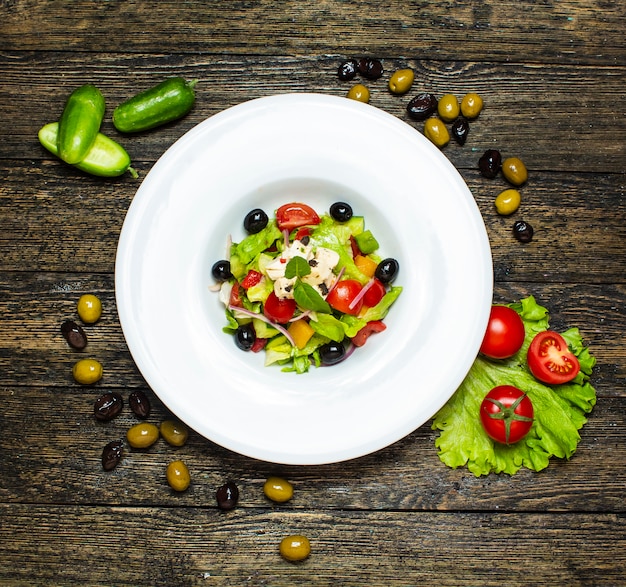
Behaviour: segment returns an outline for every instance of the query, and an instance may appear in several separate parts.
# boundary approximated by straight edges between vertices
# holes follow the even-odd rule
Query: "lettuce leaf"
[[[561,333],[579,360],[582,369],[576,379],[566,384],[552,386],[541,383],[528,370],[526,356],[529,345],[536,334],[549,328],[548,310],[536,303],[533,296],[509,305],[521,315],[526,333],[524,344],[518,353],[506,361],[494,361],[478,356],[462,384],[448,402],[434,417],[431,429],[440,431],[435,443],[442,462],[453,468],[466,466],[476,477],[493,473],[505,473],[513,475],[523,467],[536,471],[546,468],[552,457],[568,459],[573,455],[580,440],[579,431],[586,422],[586,414],[591,412],[596,402],[596,391],[588,382],[596,361],[585,346],[578,329],[573,328]],[[484,397],[492,387],[504,384],[516,386],[527,393],[534,406],[534,423],[528,435],[517,443],[509,446],[492,441],[484,431],[479,416],[479,409]]]

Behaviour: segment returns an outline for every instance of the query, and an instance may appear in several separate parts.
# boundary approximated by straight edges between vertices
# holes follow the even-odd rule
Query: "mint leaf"
[[[308,284],[302,283],[298,283],[294,289],[294,298],[297,304],[303,309],[317,312],[330,313],[331,309],[329,305],[315,288]]]
[[[285,278],[290,279],[296,277],[300,278],[310,274],[311,272],[311,268],[307,261],[303,257],[295,256],[287,264],[285,270]]]

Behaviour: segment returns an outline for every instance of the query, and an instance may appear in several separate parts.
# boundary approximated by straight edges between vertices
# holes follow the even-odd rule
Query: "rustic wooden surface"
[[[626,200],[624,195],[626,160],[626,14],[620,0],[417,2],[296,2],[285,0],[186,2],[0,1],[0,436],[0,584],[13,586],[74,585],[259,585],[626,586]],[[598,361],[593,380],[599,396],[574,457],[538,473],[476,478],[465,470],[450,470],[437,459],[433,432],[427,424],[388,448],[345,464],[309,467],[277,466],[238,456],[192,433],[188,445],[174,450],[161,441],[147,451],[128,451],[116,471],[104,474],[99,461],[103,444],[122,435],[134,420],[128,410],[110,424],[96,423],[91,415],[94,398],[105,390],[144,389],[153,401],[155,423],[169,415],[134,367],[116,315],[113,274],[116,245],[125,212],[140,182],[128,176],[112,180],[89,177],[60,163],[38,145],[37,129],[59,116],[68,93],[83,82],[98,85],[111,105],[172,74],[198,79],[196,106],[184,120],[131,138],[118,135],[110,123],[110,106],[103,129],[126,146],[142,178],[166,149],[194,125],[229,106],[260,96],[302,90],[343,96],[350,85],[337,81],[336,68],[342,59],[365,55],[382,58],[387,73],[406,65],[417,71],[413,92],[480,93],[487,104],[464,147],[450,144],[444,151],[465,178],[484,216],[493,250],[496,301],[511,301],[531,294],[550,309],[554,327],[578,326]],[[497,216],[492,200],[505,183],[485,180],[477,171],[478,156],[489,146],[524,159],[531,172],[519,215],[536,226],[534,242],[523,246],[510,237],[511,219]],[[93,389],[74,385],[70,371],[75,358],[58,332],[62,320],[73,316],[80,293],[97,293],[105,305],[103,320],[88,329],[90,353],[104,363],[107,377]],[[294,532],[308,535],[314,552],[303,564],[286,563],[276,552],[281,537]],[[287,505],[273,506],[262,494],[263,480],[275,472],[293,481],[296,495]],[[164,468],[174,455],[187,461],[194,482],[187,492],[174,495],[165,482]],[[370,84],[373,104],[405,120],[406,98],[389,95],[385,77]],[[214,489],[230,478],[241,487],[240,507],[226,514],[215,507]]]

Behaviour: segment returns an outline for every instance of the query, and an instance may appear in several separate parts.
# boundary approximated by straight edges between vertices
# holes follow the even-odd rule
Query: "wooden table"
[[[626,386],[626,201],[624,197],[626,129],[626,15],[621,1],[566,0],[561,2],[370,2],[260,0],[255,2],[30,1],[0,3],[0,312],[0,393],[2,404],[0,434],[0,582],[4,585],[269,585],[626,586]],[[429,424],[382,451],[343,464],[307,467],[277,466],[236,455],[192,433],[187,445],[175,451],[161,441],[147,451],[128,450],[121,465],[109,474],[100,469],[101,448],[136,422],[129,410],[107,425],[93,421],[93,400],[104,391],[146,390],[154,405],[151,421],[159,422],[169,415],[136,369],[125,343],[116,312],[113,275],[116,246],[125,213],[140,183],[129,176],[111,180],[93,178],[61,163],[39,145],[36,132],[44,124],[57,119],[71,90],[90,82],[101,89],[109,104],[102,130],[126,146],[141,178],[175,140],[201,121],[233,105],[259,96],[308,91],[343,96],[350,85],[338,81],[335,70],[342,59],[366,55],[382,58],[387,74],[370,85],[372,104],[410,123],[404,109],[409,98],[421,91],[481,94],[486,105],[463,148],[453,142],[443,151],[465,178],[484,216],[493,250],[496,301],[509,302],[532,294],[549,309],[555,330],[577,325],[598,361],[592,380],[599,396],[573,459],[553,462],[545,471],[476,478],[465,469],[450,470],[439,461]],[[198,79],[196,106],[186,118],[153,132],[125,138],[110,123],[113,105],[173,74]],[[96,293],[104,303],[103,320],[88,329],[90,353],[105,365],[105,377],[94,388],[75,385],[70,370],[76,358],[59,333],[61,321],[75,316],[75,303],[82,293]],[[492,201],[505,182],[482,178],[477,169],[478,156],[488,147],[523,158],[530,171],[520,211],[512,218],[497,216]],[[313,554],[302,564],[286,563],[277,552],[282,536],[300,532],[311,538]],[[174,454],[185,460],[194,477],[189,491],[175,495],[166,484],[164,468]],[[296,496],[288,504],[273,506],[261,492],[266,476],[277,473],[293,481]],[[389,73],[400,67],[413,67],[417,76],[411,95],[393,96],[385,89]],[[228,479],[236,482],[242,492],[238,508],[228,513],[217,510],[214,490]],[[531,222],[536,230],[533,242],[523,245],[512,238],[511,225],[519,217]]]

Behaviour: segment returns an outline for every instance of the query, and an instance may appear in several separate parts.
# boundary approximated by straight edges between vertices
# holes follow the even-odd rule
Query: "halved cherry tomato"
[[[520,350],[525,338],[525,331],[523,321],[517,312],[511,308],[501,305],[493,305],[491,310],[486,332],[480,348],[480,352],[487,357],[494,359],[503,359],[511,357]]]
[[[363,299],[359,300],[353,308],[349,308],[351,303],[361,290],[362,286],[358,281],[350,279],[346,279],[338,282],[331,290],[326,299],[326,300],[331,307],[345,314],[357,315],[363,306]]]
[[[243,304],[241,300],[241,287],[236,280],[233,284],[230,294],[229,303],[230,306],[243,307]]]
[[[375,279],[373,283],[364,295],[363,300],[365,306],[369,307],[373,307],[379,303],[386,293],[386,289],[383,283],[379,280]]]
[[[518,442],[528,433],[532,426],[534,413],[532,403],[526,394],[514,386],[502,385],[494,388],[485,396],[480,408],[480,416],[482,424],[487,434],[495,441],[505,444],[512,444]]]
[[[271,320],[280,324],[287,323],[294,315],[296,308],[296,303],[294,299],[279,299],[273,291],[272,291],[265,302],[263,311],[265,316]]]
[[[377,320],[378,321],[370,321],[362,328],[357,333],[351,340],[354,345],[358,347],[363,346],[371,334],[379,333],[386,329],[386,325],[381,321]]]
[[[527,355],[528,366],[533,375],[542,382],[550,384],[560,384],[569,382],[576,377],[580,370],[580,365],[578,359],[569,349],[567,343],[561,335],[553,331],[545,331],[537,334],[531,343]]]
[[[320,223],[320,218],[316,212],[308,205],[294,202],[279,207],[276,212],[276,219],[279,230],[292,230],[296,228],[308,225],[316,225]]]
[[[246,290],[256,285],[262,280],[263,274],[255,270],[249,270],[246,276],[242,280],[240,285]]]

